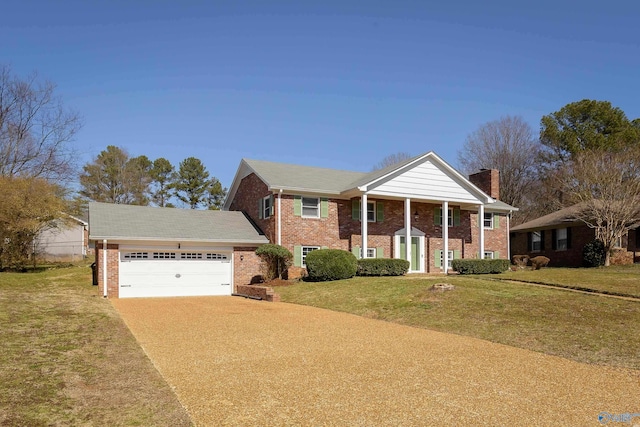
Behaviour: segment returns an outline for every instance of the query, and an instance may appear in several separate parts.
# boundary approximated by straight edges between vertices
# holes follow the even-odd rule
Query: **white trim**
[[[485,211],[482,218],[483,223],[483,227],[486,229],[493,229],[494,227],[494,215],[496,215],[492,212],[487,212]],[[486,219],[486,215],[490,215],[490,226],[487,227],[485,223]]]
[[[103,239],[103,246],[102,250],[103,256],[103,296],[106,297],[108,296],[107,277],[107,239]]]
[[[443,225],[442,228],[443,250],[443,259],[442,266],[444,274],[448,273],[449,250],[448,239],[449,239],[448,234],[449,213],[448,202],[444,201],[442,204],[442,221]],[[448,226],[444,226],[445,223]]]
[[[412,231],[411,222],[411,199],[406,197],[405,202],[405,229],[404,227],[405,233],[405,254],[406,258],[411,264],[411,235]],[[399,246],[399,237],[398,239],[398,248]],[[411,272],[411,265],[409,269]]]
[[[303,218],[320,218],[321,216],[321,197],[314,197],[302,196],[301,194],[300,199],[300,207],[301,211],[300,211],[302,219]],[[305,215],[304,211],[305,207],[304,202],[305,199],[313,199],[317,200],[316,207],[317,211],[317,215]],[[307,208],[311,208],[311,206],[307,206]]]
[[[484,259],[484,248],[485,244],[484,225],[484,205],[479,205],[478,211],[479,243],[479,255],[480,259]]]
[[[277,213],[277,244],[281,246],[282,240],[282,225],[281,204],[281,199],[283,190],[281,189],[278,194]]]
[[[406,238],[407,234],[404,228],[399,230],[394,233],[394,252],[393,257],[401,260],[402,256],[400,252],[400,238],[404,237],[406,243],[408,240],[410,247],[412,238],[418,238],[418,269],[414,270],[409,269],[409,273],[421,273],[425,272],[425,237],[425,233],[414,227],[412,227],[409,235],[409,239]],[[408,255],[411,255],[410,250]]]
[[[262,208],[261,216],[263,219],[267,219],[271,217],[272,215],[273,210],[272,201],[272,194],[270,194],[264,197],[263,196],[261,208]],[[267,200],[268,202],[268,212],[267,209]]]
[[[314,250],[318,250],[322,248],[320,246],[310,245],[302,245],[300,249],[300,253],[301,267],[306,267],[306,262],[305,264],[306,256],[307,255]],[[303,253],[305,248],[312,249],[312,250],[307,252],[307,254]]]
[[[367,198],[367,194],[363,193],[361,197],[360,214],[361,212],[361,250],[365,258],[367,254],[368,236],[367,237],[368,230],[368,221]]]

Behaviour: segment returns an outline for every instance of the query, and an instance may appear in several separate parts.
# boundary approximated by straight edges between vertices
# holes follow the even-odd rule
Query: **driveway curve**
[[[112,302],[146,353],[173,389],[197,426],[339,426],[534,425],[596,426],[610,420],[615,426],[617,417],[630,415],[630,424],[640,424],[640,371],[593,366],[472,338],[420,329],[311,307],[282,303],[269,303],[230,297],[119,299]]]

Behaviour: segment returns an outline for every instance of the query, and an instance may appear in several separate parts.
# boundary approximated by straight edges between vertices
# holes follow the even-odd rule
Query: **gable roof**
[[[266,184],[270,191],[279,191],[311,193],[349,197],[355,196],[399,175],[408,171],[424,163],[429,162],[455,186],[463,188],[465,192],[469,193],[469,201],[478,202],[489,205],[496,210],[512,211],[517,209],[502,202],[494,205],[496,201],[483,192],[465,177],[434,153],[430,151],[382,169],[369,172],[361,172],[340,170],[247,159],[242,159],[224,203],[224,209],[228,209],[243,178],[254,173]]]
[[[114,204],[93,202],[89,204],[89,240],[141,240],[164,241],[192,241],[216,243],[245,244],[261,244],[269,242],[241,212],[225,211],[195,210]]]
[[[576,204],[559,210],[519,225],[512,227],[510,231],[527,231],[548,228],[553,228],[561,225],[566,227],[567,226],[578,224],[583,225],[585,223],[575,217],[580,210],[580,205]]]

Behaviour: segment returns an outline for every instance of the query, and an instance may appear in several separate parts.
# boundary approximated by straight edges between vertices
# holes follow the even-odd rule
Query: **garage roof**
[[[268,243],[267,239],[241,212],[227,211],[195,210],[141,206],[91,202],[89,206],[89,239],[94,240],[142,240],[165,241],[192,241],[237,244],[261,244]]]

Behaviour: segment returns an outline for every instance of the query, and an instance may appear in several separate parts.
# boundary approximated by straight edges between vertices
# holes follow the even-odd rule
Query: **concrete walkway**
[[[230,297],[204,297],[198,298],[134,299],[112,301],[141,345],[188,411],[197,426],[365,426],[500,425],[599,426],[598,416],[609,417],[609,425],[640,425],[640,371],[616,369],[583,364],[467,337],[435,332],[314,308],[283,303],[269,303]],[[629,424],[617,423],[613,416],[633,416]],[[612,338],[611,345],[627,345]]]

